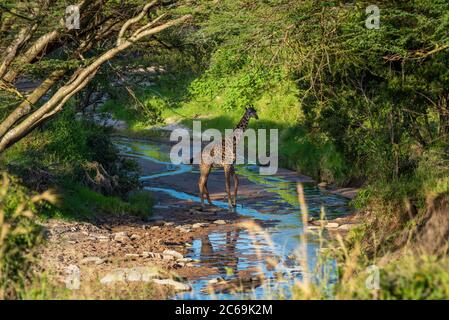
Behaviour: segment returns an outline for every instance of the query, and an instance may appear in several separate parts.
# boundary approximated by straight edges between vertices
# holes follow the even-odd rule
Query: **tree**
[[[64,19],[55,19],[51,12],[60,12],[65,7],[53,0],[40,0],[35,3],[35,8],[29,18],[20,8],[29,10],[31,6],[14,5],[1,5],[2,15],[15,16],[19,22],[14,22],[15,28],[12,29],[13,37],[8,33],[2,35],[2,39],[10,39],[3,58],[0,69],[1,87],[5,90],[16,94],[20,99],[19,103],[7,113],[0,125],[0,153],[22,138],[44,121],[60,111],[71,97],[84,88],[97,73],[104,63],[112,59],[141,40],[152,36],[174,26],[183,24],[192,17],[188,14],[174,18],[169,12],[174,3],[161,3],[156,0],[142,5],[142,1],[122,1],[84,0],[78,3],[80,15],[80,30],[67,30],[64,24]],[[27,72],[27,66],[37,64],[52,55],[62,57],[64,61],[43,69],[47,74],[43,81],[27,96],[22,96],[14,85],[16,79]],[[9,21],[2,20],[2,30]],[[40,103],[48,92],[49,98]],[[51,19],[47,19],[50,13]]]

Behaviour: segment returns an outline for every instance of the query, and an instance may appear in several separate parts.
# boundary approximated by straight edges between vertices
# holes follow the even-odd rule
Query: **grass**
[[[115,196],[109,196],[101,194],[81,185],[72,183],[65,186],[62,193],[62,197],[58,204],[50,208],[44,213],[43,217],[51,216],[55,218],[66,219],[75,219],[92,217],[98,214],[109,214],[117,216],[127,214],[144,217],[150,216],[152,211],[153,199],[149,191],[142,190],[134,191],[128,197],[127,201]]]

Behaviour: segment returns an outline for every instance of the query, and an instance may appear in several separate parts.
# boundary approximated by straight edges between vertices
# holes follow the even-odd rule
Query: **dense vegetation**
[[[254,126],[280,129],[280,148],[282,164],[330,184],[362,188],[352,205],[364,213],[365,225],[351,234],[345,245],[358,252],[359,265],[354,272],[381,257],[396,252],[406,246],[422,249],[418,254],[435,255],[434,261],[414,259],[407,272],[398,272],[400,262],[385,269],[385,283],[391,283],[381,298],[418,298],[447,297],[448,282],[444,274],[446,247],[433,238],[426,238],[427,233],[447,235],[449,230],[428,230],[435,212],[445,211],[449,194],[449,4],[446,0],[376,1],[381,10],[380,29],[366,29],[365,22],[368,16],[365,10],[373,2],[367,1],[270,0],[264,1],[231,0],[213,1],[196,0],[169,9],[174,16],[189,13],[195,18],[189,26],[152,37],[148,46],[139,44],[130,52],[125,52],[112,60],[115,67],[104,65],[85,89],[76,95],[57,118],[43,125],[2,154],[3,167],[20,176],[24,169],[31,166],[49,174],[44,185],[35,182],[23,181],[31,190],[41,191],[52,186],[77,192],[63,202],[80,213],[96,204],[107,212],[109,202],[100,200],[104,193],[120,202],[123,211],[131,210],[127,192],[136,187],[135,177],[129,176],[130,164],[110,165],[120,162],[106,132],[87,120],[75,121],[75,110],[84,112],[94,99],[92,92],[106,93],[109,99],[101,108],[128,122],[133,131],[138,132],[149,125],[178,120],[189,126],[192,118],[202,118],[204,127],[228,128],[236,121],[245,106],[253,103],[261,118]],[[41,79],[60,67],[67,73],[88,63],[69,53],[56,51],[28,65],[23,74]],[[111,175],[118,175],[124,190],[95,190],[84,179],[85,163],[99,162]],[[10,90],[2,95],[2,119],[18,99]],[[155,66],[159,68],[146,79],[137,78],[135,70]],[[425,291],[420,295],[410,295],[426,287],[442,287],[434,296]],[[87,55],[93,58],[107,47],[86,48]],[[84,210],[75,203],[83,195],[90,201]],[[341,291],[341,297],[360,297],[363,293]],[[414,276],[432,273],[436,280],[428,278],[414,281]],[[10,36],[2,22],[2,40]],[[436,245],[421,246],[426,239]],[[108,10],[118,10],[112,1]],[[11,10],[3,9],[2,15],[11,14]],[[137,5],[131,0],[129,6]]]

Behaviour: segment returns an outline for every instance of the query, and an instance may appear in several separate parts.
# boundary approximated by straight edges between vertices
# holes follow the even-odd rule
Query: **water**
[[[264,222],[262,230],[258,232],[242,228],[226,232],[214,232],[205,237],[195,239],[188,255],[200,264],[216,268],[218,273],[192,281],[193,292],[179,294],[174,298],[191,299],[233,299],[256,298],[288,298],[291,293],[290,287],[295,281],[299,281],[305,276],[312,278],[317,274],[305,275],[296,258],[303,230],[300,210],[296,190],[296,182],[280,175],[272,176],[259,176],[257,166],[238,166],[237,173],[262,186],[265,190],[271,192],[272,196],[245,204],[237,206],[237,213]],[[144,159],[162,165],[162,170],[140,178],[144,183],[156,178],[171,175],[175,175],[192,171],[192,165],[172,165],[169,159],[167,146],[145,141],[136,141],[121,139],[115,142],[123,154],[133,157]],[[347,199],[322,191],[312,184],[304,182],[303,187],[309,216],[318,217],[323,209],[328,217],[337,217],[347,213]],[[261,285],[251,282],[245,292],[232,293],[228,292],[211,293],[206,289],[210,280],[218,277],[228,280],[238,281],[240,274],[246,271],[251,276],[263,276],[265,280]],[[156,192],[163,192],[177,199],[201,202],[198,196],[167,187],[146,186],[146,189]],[[308,236],[307,247],[308,270],[314,270],[319,254],[319,242],[316,236]],[[227,202],[214,200],[214,205],[225,209],[229,208]],[[273,258],[272,262],[266,263],[268,258]]]

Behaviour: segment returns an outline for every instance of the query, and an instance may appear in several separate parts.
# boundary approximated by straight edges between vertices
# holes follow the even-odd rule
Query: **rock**
[[[147,258],[159,259],[163,259],[163,258],[162,254],[158,253],[150,252],[143,252],[142,255],[142,257]]]
[[[181,262],[185,262],[188,263],[186,262],[191,262],[194,260],[191,258],[181,258],[176,261]]]
[[[105,262],[104,261],[104,260],[98,257],[85,257],[87,258],[83,258],[80,262],[82,264],[92,264],[99,265]]]
[[[166,222],[165,221],[164,226],[173,226],[174,224],[174,222]]]
[[[126,232],[119,232],[114,234],[114,240],[118,242],[126,242],[129,238]]]
[[[207,227],[209,224],[207,223],[196,223],[192,225],[192,228],[196,229],[197,228]]]
[[[219,277],[216,278],[212,279],[211,279],[207,282],[210,284],[217,284],[217,283],[225,281],[225,280]]]
[[[334,222],[328,222],[325,226],[325,228],[332,229],[338,228],[339,226],[339,224]]]
[[[116,282],[124,282],[128,281],[131,282],[135,282],[139,281],[148,282],[154,279],[160,278],[161,276],[159,272],[155,269],[146,267],[138,267],[134,268],[122,268],[116,269],[105,276],[99,281],[103,284],[108,284]]]
[[[178,230],[185,233],[191,232],[191,229],[181,228]]]
[[[153,226],[149,229],[152,230],[160,230],[161,229],[160,226]]]
[[[131,235],[130,239],[132,240],[136,240],[140,239],[140,236],[135,234]]]
[[[357,226],[356,224],[342,224],[344,225],[340,225],[338,228],[338,230],[347,231],[348,231]]]
[[[125,254],[125,258],[137,258],[141,255],[137,254],[127,253],[129,254]]]
[[[153,279],[153,282],[157,284],[163,285],[167,285],[173,287],[174,290],[177,291],[190,291],[191,289],[190,285],[186,284],[170,279]]]
[[[318,187],[323,188],[325,188],[329,185],[325,182],[320,182],[318,185]]]
[[[307,222],[311,225],[316,226],[323,226],[321,225],[325,226],[327,223],[327,221],[325,220],[310,220]]]
[[[108,242],[109,240],[109,236],[108,236],[101,235],[97,237],[98,241],[103,242]]]
[[[161,257],[165,260],[169,260],[170,261],[171,260],[175,260],[175,257],[171,255],[164,255]]]
[[[212,223],[219,225],[222,225],[226,224],[226,221],[224,220],[216,220]]]
[[[169,249],[163,251],[163,253],[164,257],[166,255],[170,255],[177,259],[182,259],[185,257],[180,253],[179,252],[172,250],[167,250]]]

